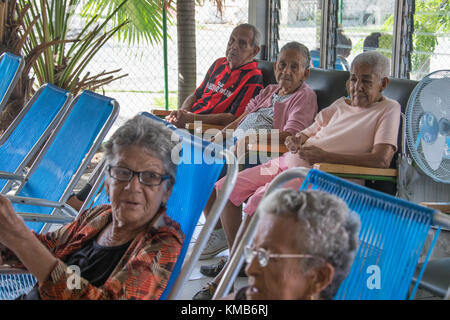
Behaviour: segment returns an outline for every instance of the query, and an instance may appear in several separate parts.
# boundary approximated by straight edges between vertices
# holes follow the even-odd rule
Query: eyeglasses
[[[138,174],[139,182],[147,186],[159,186],[164,180],[171,179],[171,175],[162,175],[158,173],[147,171],[140,172],[134,171],[128,168],[117,166],[111,166],[107,165],[107,170],[110,176],[115,179],[122,182],[127,182],[131,181],[134,176]]]
[[[257,257],[259,265],[262,267],[267,267],[270,258],[321,258],[313,255],[305,254],[275,254],[268,251],[262,248],[258,249],[254,249],[248,245],[244,249],[244,253],[247,264],[250,264],[255,256]]]

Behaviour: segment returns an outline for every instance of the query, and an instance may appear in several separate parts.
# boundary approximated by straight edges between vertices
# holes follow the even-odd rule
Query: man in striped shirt
[[[218,58],[209,69],[202,83],[193,94],[186,98],[179,110],[172,112],[166,119],[178,127],[184,128],[185,124],[200,120],[204,123],[224,126],[232,122],[243,113],[248,102],[259,93],[263,86],[262,72],[253,58],[259,53],[261,36],[260,32],[252,24],[241,24],[232,31],[226,48],[226,57]]]

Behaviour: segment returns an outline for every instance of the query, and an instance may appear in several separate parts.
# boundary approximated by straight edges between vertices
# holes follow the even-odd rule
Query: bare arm
[[[299,148],[298,152],[299,156],[311,164],[323,162],[341,164],[370,167],[381,168],[389,168],[392,159],[395,151],[393,146],[388,144],[378,144],[373,146],[372,150],[370,152],[366,153],[351,155],[327,152],[317,147],[311,146]]]
[[[223,131],[229,129],[236,129],[241,121],[250,113],[246,111],[243,114],[227,125],[221,130]]]
[[[193,104],[197,101],[197,97],[193,94],[186,98],[181,106],[181,110],[191,111],[192,109]]]
[[[27,269],[30,272],[36,277],[39,282],[44,282],[57,263],[58,261],[50,252],[36,237],[26,226],[22,219],[16,215],[10,201],[4,197],[0,195],[0,242],[14,252],[19,260],[20,260]]]
[[[286,131],[282,131],[284,132],[279,132],[276,136],[269,134],[255,134],[248,136],[243,137],[236,142],[236,150],[238,157],[243,153],[248,151],[248,144],[272,144],[272,139],[277,139],[276,145],[282,145],[288,137],[291,137],[291,133]],[[272,130],[272,132],[274,131],[276,130]]]
[[[195,121],[200,121],[206,124],[217,125],[225,126],[231,123],[235,120],[237,119],[236,116],[230,113],[222,113],[218,114],[195,114]],[[190,121],[186,121],[186,123],[189,123],[194,122],[194,114],[190,114]]]

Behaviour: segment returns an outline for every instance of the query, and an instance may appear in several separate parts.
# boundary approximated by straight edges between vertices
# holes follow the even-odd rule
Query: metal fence
[[[90,62],[89,71],[93,74],[107,70],[121,69],[120,73],[129,75],[103,87],[104,94],[117,99],[121,107],[119,116],[114,126],[118,127],[129,118],[141,111],[148,111],[154,108],[164,109],[164,66],[163,47],[162,43],[154,45],[142,43],[138,45],[129,45],[112,38],[98,53],[95,58]],[[217,11],[216,7],[206,0],[203,6],[196,5],[196,39],[197,61],[197,86],[201,83],[208,69],[217,58],[225,56],[226,45],[232,30],[237,24],[247,22],[248,18],[248,1],[235,1],[227,0],[225,5],[222,17]],[[177,30],[175,25],[168,25],[168,73],[169,95],[169,109],[177,109],[178,63]]]
[[[392,57],[393,32],[395,0],[338,0],[338,42],[336,50],[341,59],[350,64],[354,57],[365,50],[378,50],[390,58]],[[410,78],[418,80],[432,71],[450,68],[450,2],[445,0],[415,0],[415,6],[413,44],[414,51],[411,56],[411,69]],[[287,42],[295,40],[304,43],[317,56],[320,44],[321,0],[281,0],[281,18],[279,47]]]
[[[112,38],[99,52],[90,64],[89,71],[93,74],[103,71],[121,69],[121,74],[129,75],[102,88],[106,95],[116,98],[122,107],[116,126],[141,111],[164,107],[164,77],[163,48],[162,44],[153,45],[141,43],[140,45],[129,45]],[[394,0],[339,0],[340,8],[338,18],[338,35],[337,54],[350,64],[354,57],[368,47],[375,48],[390,57],[392,51]],[[209,67],[216,58],[224,56],[229,35],[236,25],[248,21],[248,0],[226,0],[222,17],[217,13],[217,9],[208,1],[204,1],[202,6],[196,6],[197,86],[201,83]],[[299,41],[307,46],[318,61],[320,42],[321,0],[280,0],[279,48],[289,41]],[[450,41],[448,31],[429,32],[424,28],[417,28],[413,37],[415,42],[419,39],[427,44],[427,36],[436,46],[427,48],[423,46],[412,55],[413,66],[411,78],[419,79],[429,72],[450,67]],[[168,57],[169,107],[176,110],[177,104],[178,69],[177,64],[177,35],[176,26],[169,24]],[[437,19],[432,10],[423,11],[417,4],[420,0],[416,0],[416,18],[424,23],[424,17],[429,20]],[[450,17],[448,1],[442,1],[445,5],[439,19],[447,21]],[[426,57],[420,61],[418,56]]]

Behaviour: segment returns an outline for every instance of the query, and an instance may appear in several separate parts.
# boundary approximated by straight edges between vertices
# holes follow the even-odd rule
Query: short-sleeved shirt
[[[263,88],[263,82],[262,73],[258,66],[257,62],[251,62],[236,68],[231,69],[226,58],[218,58],[209,69],[203,81],[194,93],[197,99],[192,108],[192,112],[198,114],[207,114],[230,113],[238,117],[245,111],[245,108],[251,99],[257,95]]]
[[[388,98],[385,98],[381,101],[368,108],[355,107],[348,104],[343,97],[334,102],[330,107],[324,109],[318,113],[313,124],[301,132],[309,137],[303,146],[313,145],[329,152],[345,154],[360,154],[370,152],[375,144],[390,144],[397,150],[397,139],[400,121],[401,108],[398,102]],[[307,162],[302,159],[296,154],[288,152],[283,157],[287,167],[310,166]]]

